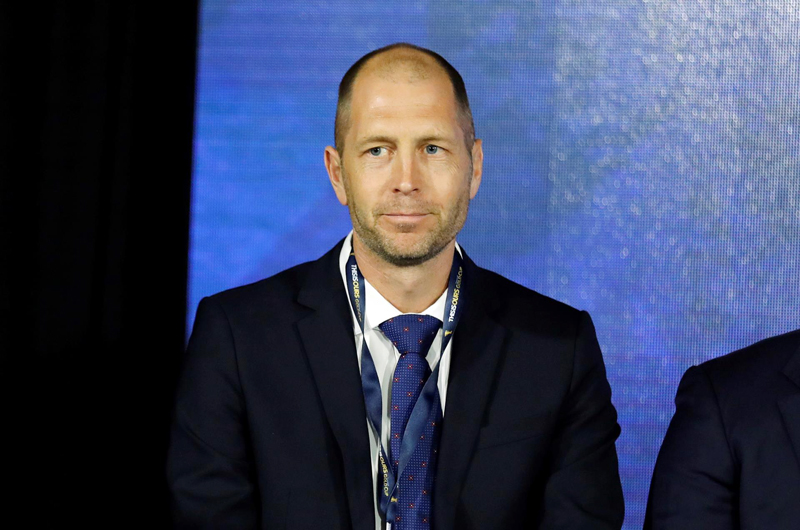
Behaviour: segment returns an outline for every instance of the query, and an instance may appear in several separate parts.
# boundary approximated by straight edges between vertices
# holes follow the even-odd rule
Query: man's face
[[[467,149],[451,84],[443,72],[435,71],[428,78],[409,82],[404,74],[390,80],[366,71],[360,75],[353,86],[348,129],[345,138],[342,159],[330,146],[326,154],[326,162],[338,199],[349,208],[356,237],[371,251],[384,260],[395,265],[415,265],[436,256],[454,239],[466,220],[469,202],[476,194],[481,180],[482,156],[480,140],[476,141],[471,153]]]

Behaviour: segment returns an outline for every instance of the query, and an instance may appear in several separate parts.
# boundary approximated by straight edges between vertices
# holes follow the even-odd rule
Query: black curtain
[[[0,6],[0,316],[6,445],[13,492],[4,511],[10,520],[21,516],[25,526],[50,529],[72,522],[83,528],[120,527],[162,528],[168,525],[168,502],[163,469],[176,367],[184,347],[197,15],[197,2],[62,2],[48,3],[7,2]]]

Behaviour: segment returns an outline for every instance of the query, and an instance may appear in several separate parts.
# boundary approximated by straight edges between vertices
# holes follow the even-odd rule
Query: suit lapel
[[[301,289],[298,300],[302,304],[314,310],[310,315],[299,321],[297,325],[318,391],[328,420],[341,452],[344,468],[346,491],[353,528],[361,530],[373,529],[375,525],[369,443],[366,422],[366,415],[349,308],[338,265],[341,243],[314,264],[305,285]]]
[[[453,528],[458,500],[465,475],[472,456],[501,352],[506,330],[492,319],[489,312],[492,296],[486,300],[482,295],[486,288],[481,281],[482,272],[465,255],[465,303],[464,312],[455,333],[447,392],[447,397],[437,466],[434,496],[434,528]]]
[[[779,406],[785,426],[789,434],[796,458],[800,464],[800,392],[780,399]],[[783,372],[800,390],[800,349],[791,358],[785,367]]]

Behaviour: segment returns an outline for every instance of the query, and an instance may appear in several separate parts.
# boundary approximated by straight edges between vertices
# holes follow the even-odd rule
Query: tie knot
[[[441,326],[441,321],[436,318],[426,315],[406,314],[384,321],[379,327],[384,334],[395,346],[401,354],[414,353],[425,356],[433,341],[438,330]]]

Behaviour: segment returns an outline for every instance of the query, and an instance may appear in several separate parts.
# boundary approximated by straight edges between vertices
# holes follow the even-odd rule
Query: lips
[[[420,219],[430,214],[426,212],[423,213],[419,212],[415,212],[407,213],[403,212],[401,213],[390,213],[382,214],[385,216],[395,220],[405,220],[403,219],[413,220]]]
[[[429,214],[428,213],[414,212],[393,212],[383,214],[383,217],[390,223],[396,226],[414,226],[426,219]]]
[[[408,217],[421,216],[428,215],[427,212],[411,212],[409,213],[401,212],[399,213],[386,213],[382,215],[385,215],[395,217]]]

